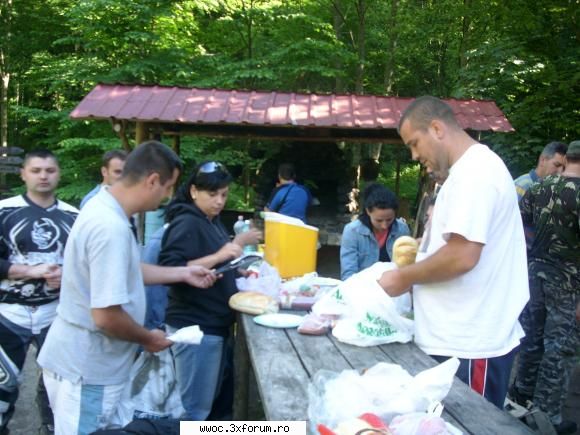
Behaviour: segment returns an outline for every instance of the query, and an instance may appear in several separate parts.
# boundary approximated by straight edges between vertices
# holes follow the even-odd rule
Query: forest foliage
[[[27,149],[47,146],[60,156],[63,174],[59,196],[75,203],[98,181],[99,157],[104,150],[121,146],[109,123],[71,121],[67,115],[98,82],[152,84],[221,88],[330,93],[355,93],[410,97],[428,94],[444,97],[491,99],[501,108],[517,131],[506,134],[485,134],[482,140],[495,148],[515,176],[533,166],[541,148],[552,140],[570,141],[580,138],[579,105],[580,52],[577,2],[573,0],[107,0],[0,0],[0,75],[2,80],[0,137],[2,144]],[[193,136],[183,150],[185,159],[216,157],[254,172],[279,144],[252,144],[263,153],[250,153],[246,144]],[[17,176],[7,175],[7,183],[16,186],[20,184]],[[391,162],[383,162],[383,172],[393,171]],[[392,173],[384,173],[383,179],[392,179]],[[403,171],[416,177],[417,170]]]

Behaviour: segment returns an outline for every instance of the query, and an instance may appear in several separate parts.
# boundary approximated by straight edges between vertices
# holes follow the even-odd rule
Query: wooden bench
[[[239,314],[236,347],[236,392],[234,407],[234,419],[239,420],[248,420],[248,398],[250,370],[253,370],[267,421],[288,421],[307,420],[308,396],[307,392],[310,379],[317,371],[323,369],[338,372],[349,369],[362,369],[371,367],[379,362],[389,362],[399,364],[412,375],[436,365],[435,361],[424,353],[413,343],[403,344],[398,343],[364,348],[341,343],[330,334],[319,336],[308,336],[299,334],[296,329],[273,329],[254,324],[252,315]],[[445,407],[443,417],[466,434],[534,434],[529,428],[507,413],[498,409],[456,378],[450,391],[443,403]]]

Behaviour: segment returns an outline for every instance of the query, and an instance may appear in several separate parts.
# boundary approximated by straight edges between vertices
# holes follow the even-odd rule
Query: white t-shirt
[[[126,381],[137,349],[137,344],[109,337],[96,327],[91,314],[91,309],[119,305],[139,324],[143,325],[146,306],[144,284],[141,270],[139,249],[132,232],[129,221],[120,205],[106,188],[102,190],[83,208],[73,226],[65,249],[60,301],[57,311],[57,317],[51,327],[38,359],[41,366],[73,382],[81,381],[85,384],[104,385],[120,384]]]
[[[434,284],[416,285],[413,292],[415,312],[415,341],[422,350],[431,355],[452,356],[470,359],[495,357],[505,355],[519,344],[519,339],[525,335],[517,319],[529,298],[525,239],[517,201],[513,193],[513,181],[502,160],[485,145],[475,144],[469,148],[451,168],[449,176],[439,192],[433,212],[431,228],[424,237],[417,257],[418,261],[433,254],[445,245],[451,233],[460,235],[471,241],[484,244],[479,262],[471,271],[449,281]]]

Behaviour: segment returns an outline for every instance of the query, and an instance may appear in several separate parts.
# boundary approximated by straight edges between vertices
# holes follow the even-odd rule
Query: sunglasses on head
[[[198,171],[197,176],[201,173],[210,174],[208,173],[213,173],[217,171],[220,171],[227,172],[225,166],[221,163],[213,161],[209,161],[201,165]]]

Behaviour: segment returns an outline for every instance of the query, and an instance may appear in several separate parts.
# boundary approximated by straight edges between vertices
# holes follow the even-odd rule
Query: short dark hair
[[[461,129],[450,106],[439,98],[428,96],[422,96],[411,102],[402,115],[397,129],[400,133],[400,129],[406,119],[410,121],[414,129],[422,130],[426,130],[431,122],[436,119],[441,120],[453,127]]]
[[[548,158],[552,158],[556,154],[566,155],[568,147],[566,143],[554,141],[547,144],[542,151],[541,156],[544,156]]]
[[[279,165],[278,170],[278,176],[285,180],[294,180],[296,176],[295,169],[294,165],[290,163],[283,163]]]
[[[23,167],[27,164],[28,160],[32,158],[40,158],[45,159],[49,158],[53,159],[56,163],[58,165],[60,164],[59,163],[58,159],[52,151],[45,149],[34,149],[32,150],[27,152],[25,155],[23,163],[22,162]]]
[[[128,180],[130,184],[134,184],[153,173],[159,173],[160,181],[163,185],[172,178],[176,169],[181,172],[182,168],[182,164],[179,158],[174,151],[161,142],[150,140],[139,145],[128,154],[121,178],[124,180]]]
[[[378,183],[370,183],[365,188],[362,195],[364,208],[363,212],[366,213],[366,209],[371,210],[376,208],[381,209],[392,209],[397,211],[399,204],[396,195],[388,188]]]
[[[127,153],[125,150],[119,149],[114,149],[108,151],[103,154],[102,159],[102,167],[106,167],[108,168],[110,161],[116,158],[124,162],[127,158]]]

